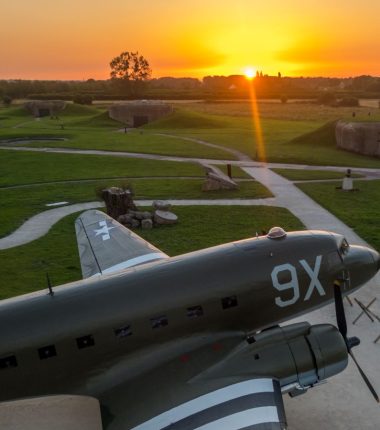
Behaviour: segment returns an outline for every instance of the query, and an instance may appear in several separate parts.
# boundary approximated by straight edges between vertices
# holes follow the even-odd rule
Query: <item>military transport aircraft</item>
[[[358,338],[348,338],[342,297],[358,288],[377,273],[380,263],[379,253],[369,248],[349,245],[342,235],[321,231],[303,231],[287,233],[280,227],[273,228],[267,235],[222,245],[171,258],[102,212],[91,210],[84,213],[75,221],[83,280],[52,289],[5,300],[0,303],[0,400],[69,393],[91,395],[100,400],[105,428],[113,429],[154,430],[166,429],[181,430],[283,429],[287,426],[281,393],[300,394],[346,367],[351,348],[359,343]],[[339,329],[329,324],[311,325],[306,322],[282,326],[278,323],[335,301]],[[374,396],[378,399],[374,389],[359,368]]]

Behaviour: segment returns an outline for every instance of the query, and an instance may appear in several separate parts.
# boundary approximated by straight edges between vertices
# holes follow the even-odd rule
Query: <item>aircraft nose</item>
[[[378,271],[380,268],[380,254],[376,251],[372,249],[368,249],[368,250],[372,256]]]
[[[380,268],[380,256],[378,252],[368,247],[352,245],[344,258],[344,263],[350,274],[351,284],[352,288],[362,285],[371,279],[377,273]]]

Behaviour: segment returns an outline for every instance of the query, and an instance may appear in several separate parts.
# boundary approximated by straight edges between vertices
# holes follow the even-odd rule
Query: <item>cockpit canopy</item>
[[[268,233],[267,236],[269,239],[278,239],[286,237],[287,234],[285,230],[281,227],[276,226],[271,228]]]

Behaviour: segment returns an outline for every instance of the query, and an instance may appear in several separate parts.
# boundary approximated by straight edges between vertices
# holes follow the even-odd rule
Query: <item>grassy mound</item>
[[[153,122],[143,127],[149,129],[189,129],[194,128],[198,129],[221,128],[227,127],[225,121],[221,119],[214,116],[197,112],[186,110],[176,110],[175,112],[168,116]]]
[[[86,116],[99,114],[101,112],[96,107],[83,105],[72,103],[68,103],[63,111],[59,113],[59,116],[71,116],[75,115],[82,116],[86,115]]]
[[[107,127],[114,128],[119,128],[123,125],[117,121],[110,118],[108,112],[106,111],[100,113],[97,111],[96,115],[89,117],[80,119],[77,121],[73,121],[69,123],[74,126],[87,127],[98,127],[105,128],[103,127],[109,128]]]
[[[335,131],[336,121],[331,121],[311,132],[303,134],[295,138],[288,142],[290,144],[302,144],[324,146],[335,147],[336,145]]]

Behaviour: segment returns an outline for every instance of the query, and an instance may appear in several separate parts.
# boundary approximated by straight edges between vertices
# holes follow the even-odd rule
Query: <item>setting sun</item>
[[[249,68],[245,69],[244,73],[247,79],[251,80],[252,79],[253,79],[256,74],[256,70],[252,68]]]

